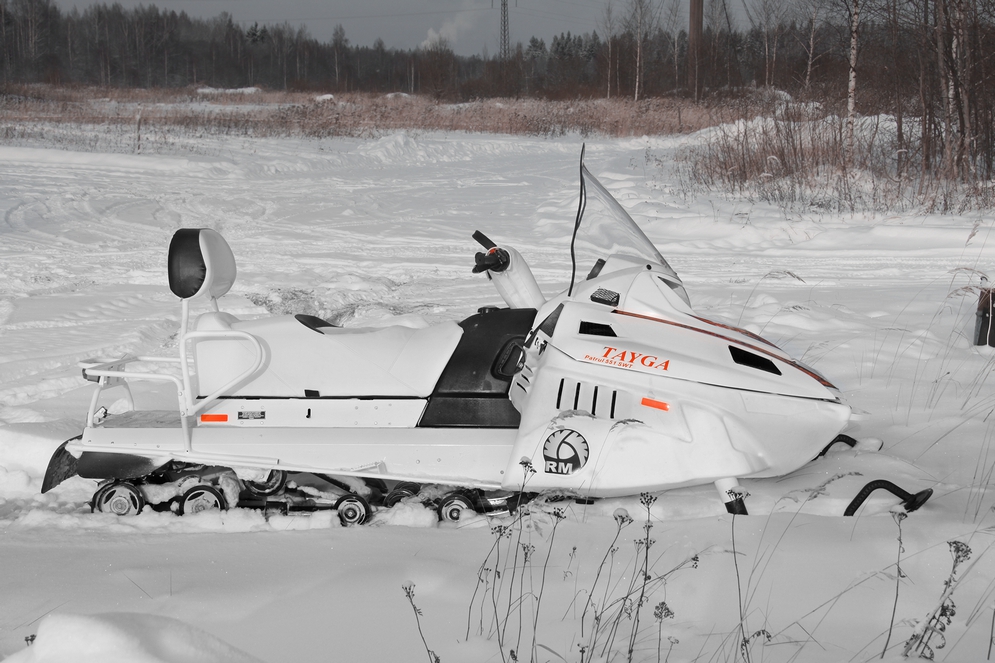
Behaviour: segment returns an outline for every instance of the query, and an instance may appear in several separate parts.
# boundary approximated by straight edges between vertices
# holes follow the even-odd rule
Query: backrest
[[[215,230],[204,228],[186,228],[175,231],[170,244],[168,255],[168,277],[170,290],[181,299],[191,299],[199,296],[206,295],[216,299],[227,293],[234,283],[236,276],[236,267],[234,255],[224,238]]]

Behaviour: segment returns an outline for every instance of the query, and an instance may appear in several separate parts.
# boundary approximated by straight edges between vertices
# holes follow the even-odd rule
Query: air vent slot
[[[579,327],[579,333],[583,335],[587,335],[607,337],[618,337],[611,326],[611,325],[600,323],[584,321],[581,321]]]
[[[735,346],[728,346],[733,360],[737,364],[745,366],[766,372],[777,375],[782,374],[774,362],[767,358],[753,353]]]
[[[578,410],[588,412],[593,416],[616,419],[616,405],[618,398],[617,392],[609,388],[565,378],[560,380],[556,398],[556,410]]]

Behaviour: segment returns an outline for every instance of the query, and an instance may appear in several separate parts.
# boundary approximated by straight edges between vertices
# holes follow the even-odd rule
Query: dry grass
[[[34,85],[10,87],[0,94],[0,140],[10,140],[31,131],[31,126],[40,122],[76,125],[115,125],[136,126],[140,114],[143,131],[167,126],[194,132],[229,135],[325,137],[334,136],[369,136],[402,129],[481,132],[550,137],[571,133],[606,136],[661,135],[691,132],[733,120],[738,111],[721,105],[696,105],[684,99],[649,99],[637,103],[624,99],[600,100],[550,101],[530,99],[490,99],[458,104],[442,104],[425,97],[398,94],[382,95],[355,93],[338,95],[332,100],[318,101],[315,94],[286,92],[203,94],[195,88],[171,89],[63,88]]]
[[[885,117],[862,118],[857,128],[854,153],[846,153],[842,118],[816,104],[794,104],[783,95],[765,90],[744,90],[696,104],[681,98],[552,101],[533,99],[489,99],[449,105],[421,95],[350,93],[323,100],[313,93],[265,91],[205,93],[195,87],[176,89],[135,89],[23,85],[0,90],[0,145],[37,145],[85,151],[158,153],[199,152],[208,149],[200,139],[211,136],[325,138],[340,136],[377,137],[397,130],[494,133],[543,137],[570,135],[614,137],[685,134],[711,128],[711,132],[678,155],[678,187],[688,197],[704,192],[719,191],[774,203],[793,211],[812,209],[836,212],[925,210],[947,212],[995,205],[995,188],[983,181],[950,181],[924,165],[915,139],[898,142],[893,120]]]
[[[995,192],[987,181],[944,178],[938,167],[923,164],[920,141],[906,134],[900,142],[893,117],[883,116],[857,118],[853,152],[848,154],[845,135],[845,119],[818,106],[772,101],[759,116],[742,113],[743,120],[717,127],[705,140],[688,147],[679,154],[677,173],[681,190],[688,195],[715,190],[731,192],[750,199],[776,203],[785,210],[802,211],[807,209],[852,213],[859,210],[894,211],[960,212],[990,207],[995,201]]]

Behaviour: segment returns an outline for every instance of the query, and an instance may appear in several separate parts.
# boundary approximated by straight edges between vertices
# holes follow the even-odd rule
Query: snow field
[[[89,512],[94,482],[76,477],[45,496],[38,494],[47,461],[59,442],[78,434],[91,392],[75,363],[90,356],[173,353],[180,307],[165,285],[165,248],[177,227],[212,227],[226,236],[238,259],[239,279],[220,307],[242,317],[287,312],[316,314],[350,326],[399,322],[416,326],[462,317],[499,299],[485,278],[471,275],[475,228],[522,251],[547,295],[564,288],[569,274],[568,237],[576,211],[578,139],[401,133],[374,140],[205,139],[195,155],[131,156],[0,147],[0,596],[0,655],[15,661],[111,661],[327,660],[420,660],[425,654],[404,585],[411,582],[426,642],[445,661],[498,661],[498,623],[506,645],[531,658],[534,622],[538,660],[585,660],[625,660],[634,620],[622,614],[613,641],[608,629],[592,630],[595,612],[610,624],[645,560],[646,512],[638,497],[580,505],[572,502],[541,504],[524,520],[473,518],[456,526],[437,526],[434,512],[412,500],[380,513],[369,527],[343,529],[332,513],[267,517],[247,509],[182,517],[150,511],[126,520]],[[778,208],[712,196],[687,200],[674,187],[669,167],[675,148],[691,137],[587,141],[587,164],[636,219],[685,281],[696,311],[760,333],[838,384],[853,407],[857,451],[840,446],[787,478],[745,482],[751,516],[731,518],[708,486],[661,493],[650,508],[649,592],[634,640],[634,660],[692,661],[739,661],[744,634],[751,661],[877,660],[885,645],[898,583],[899,597],[887,660],[897,660],[916,623],[937,607],[953,561],[947,541],[962,540],[973,548],[954,595],[957,607],[936,660],[984,660],[995,593],[992,545],[991,350],[971,346],[979,275],[992,264],[991,216],[784,216]],[[840,516],[857,489],[872,478],[888,478],[911,490],[934,487],[936,496],[900,524],[888,511],[896,501],[878,492],[855,519]],[[170,407],[176,397],[159,385],[143,385],[136,393],[139,407]],[[611,550],[619,507],[633,518]],[[674,614],[656,621],[652,611],[663,601]],[[535,546],[527,564],[521,544]]]

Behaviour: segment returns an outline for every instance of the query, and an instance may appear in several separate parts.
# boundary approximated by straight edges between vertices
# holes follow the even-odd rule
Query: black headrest
[[[170,244],[168,255],[168,277],[170,290],[177,296],[183,299],[189,299],[202,295],[207,295],[213,298],[221,297],[229,291],[236,277],[236,267],[233,253],[224,238],[214,230],[204,228],[200,229],[186,228],[175,232]]]

